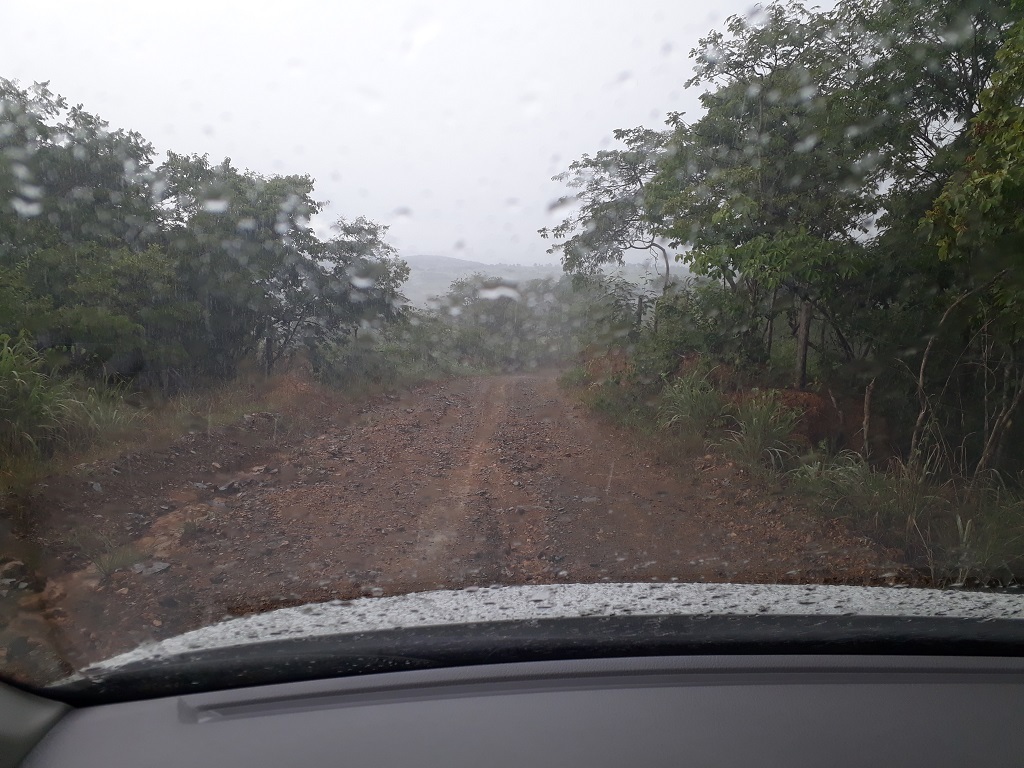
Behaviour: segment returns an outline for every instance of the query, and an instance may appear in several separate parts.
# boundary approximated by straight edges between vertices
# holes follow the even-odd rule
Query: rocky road
[[[94,564],[67,556],[36,565],[37,587],[18,594],[18,614],[0,626],[0,644],[12,662],[48,663],[56,672],[228,617],[313,601],[498,584],[619,581],[683,581],[885,583],[899,570],[888,553],[834,521],[799,510],[716,454],[681,461],[655,455],[627,432],[609,426],[558,387],[555,371],[460,379],[422,386],[399,397],[381,397],[359,408],[325,408],[302,435],[270,440],[260,413],[246,418],[249,428],[264,439],[240,440],[244,428],[205,442],[200,438],[118,469],[115,462],[72,489],[54,490],[52,502],[68,518],[130,527],[135,562],[105,576]],[[99,496],[121,498],[101,505]]]

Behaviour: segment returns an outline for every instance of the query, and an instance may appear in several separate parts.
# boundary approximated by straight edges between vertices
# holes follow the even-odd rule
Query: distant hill
[[[549,277],[557,278],[562,274],[560,266],[554,265],[487,264],[479,262],[438,255],[415,255],[401,257],[410,265],[410,278],[403,287],[403,291],[413,306],[425,306],[430,298],[445,294],[453,281],[479,273],[518,282]]]
[[[410,265],[410,277],[402,289],[413,306],[425,307],[431,298],[445,294],[453,281],[478,273],[515,282],[520,282],[551,277],[556,279],[563,274],[559,265],[490,264],[438,255],[414,255],[401,257]],[[650,264],[629,263],[608,272],[614,272],[637,284],[645,283],[660,287],[661,278],[654,273]]]

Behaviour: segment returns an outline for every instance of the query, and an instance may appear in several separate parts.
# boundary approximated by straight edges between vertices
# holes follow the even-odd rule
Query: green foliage
[[[847,519],[856,527],[869,532],[886,544],[901,547],[910,554],[922,544],[934,546],[928,522],[939,506],[946,503],[942,489],[930,481],[929,473],[914,472],[904,465],[899,465],[889,472],[876,471],[857,454],[845,450],[832,457],[810,458],[791,472],[796,490],[822,504],[829,514]],[[925,540],[925,531],[930,531]]]
[[[657,160],[666,138],[665,132],[637,128],[614,131],[614,137],[626,146],[623,150],[601,150],[593,156],[586,155],[571,164],[567,171],[553,178],[578,191],[572,198],[564,198],[558,204],[579,203],[579,209],[556,227],[540,229],[541,237],[559,240],[547,252],[561,254],[564,271],[568,274],[583,277],[596,276],[607,265],[623,264],[624,253],[631,250],[644,251],[663,262],[666,289],[669,283],[669,251],[659,239],[659,225],[650,207],[645,204],[645,187],[657,170]]]
[[[44,82],[26,89],[0,78],[0,331],[13,336],[27,330],[38,348],[64,372],[98,380],[112,377],[170,391],[186,388],[205,378],[231,376],[244,361],[259,358],[268,373],[279,361],[317,344],[333,344],[363,328],[379,327],[401,316],[401,288],[409,270],[385,239],[387,228],[361,217],[337,220],[333,236],[322,240],[312,228],[310,218],[322,210],[309,175],[268,176],[234,167],[229,159],[212,164],[207,156],[168,153],[163,163],[155,160],[153,148],[138,133],[110,129],[106,122],[52,93]]]
[[[79,451],[100,442],[113,444],[138,432],[150,414],[126,404],[127,393],[174,395],[232,379],[238,370],[260,368],[268,373],[294,355],[334,362],[321,367],[340,385],[385,386],[396,379],[395,363],[354,343],[358,337],[400,322],[404,313],[401,289],[409,270],[386,240],[387,228],[363,217],[338,219],[331,235],[323,238],[312,227],[311,218],[322,210],[309,175],[267,175],[234,167],[229,159],[214,164],[207,156],[173,153],[160,160],[151,145],[137,132],[112,129],[105,121],[53,93],[44,82],[25,88],[0,77],[0,486],[5,492],[26,490],[58,450]],[[212,415],[183,413],[179,428],[211,423]]]
[[[437,379],[483,372],[484,368],[476,366],[463,352],[464,340],[460,343],[458,331],[444,317],[431,313],[413,310],[401,321],[376,332],[342,340],[332,345],[319,345],[311,350],[310,358],[316,378],[328,385],[352,392],[377,392]]]
[[[399,369],[396,361],[370,341],[352,341],[318,347],[312,360],[315,372],[319,380],[328,385],[348,391],[382,391],[392,389],[399,381]]]
[[[760,317],[752,319],[751,306],[767,313],[766,297],[750,290],[753,286],[745,285],[732,290],[719,283],[702,281],[692,283],[688,290],[680,292],[675,308],[677,327],[685,321],[691,349],[703,356],[745,369],[761,364],[765,359],[764,336],[765,326]]]
[[[1010,488],[996,477],[958,490],[942,519],[933,522],[930,531],[935,539],[931,549],[931,566],[940,580],[955,584],[979,583],[983,584],[1019,582],[1024,572],[1024,497],[1019,489]]]
[[[576,283],[566,277],[560,280],[545,279],[514,283],[478,274],[454,282],[446,295],[438,298],[437,306],[431,316],[434,323],[439,323],[448,330],[434,341],[461,365],[484,370],[527,370],[559,363],[574,356],[594,334],[608,336],[607,327],[619,321],[613,297],[602,295],[614,281],[598,278]]]
[[[693,52],[694,74],[688,85],[703,87],[701,113],[690,119],[670,112],[665,132],[639,128],[618,132],[619,147],[582,157],[561,178],[578,193],[579,208],[548,234],[558,238],[567,267],[584,272],[615,258],[614,231],[638,232],[675,252],[701,282],[668,292],[629,331],[637,377],[649,388],[687,353],[733,367],[740,381],[766,381],[804,388],[809,374],[849,398],[874,386],[876,403],[897,428],[892,437],[903,457],[922,450],[923,428],[961,474],[1022,466],[1004,450],[1024,388],[1024,339],[1019,330],[1020,197],[1014,186],[1024,140],[1021,126],[1022,36],[1009,3],[999,1],[871,3],[844,0],[828,10],[809,9],[797,2],[772,3],[747,17],[735,16],[703,38]],[[934,242],[918,224],[929,210]]]
[[[23,455],[42,456],[50,455],[82,422],[84,413],[81,402],[73,397],[68,386],[45,371],[45,362],[24,336],[14,339],[5,334],[0,334],[0,461],[6,462]]]
[[[66,379],[55,374],[45,359],[24,336],[14,339],[0,333],[0,493],[24,493],[44,474],[45,462],[61,451],[77,451],[89,448],[99,441],[113,442],[136,431],[143,422],[144,412],[126,403],[127,385],[91,385],[80,379]]]
[[[587,384],[590,380],[589,374],[583,366],[577,365],[565,371],[559,378],[559,384],[564,387],[570,389],[578,388]]]
[[[145,421],[145,412],[127,403],[126,398],[129,393],[127,385],[89,386],[80,396],[86,426],[90,435],[107,440],[115,439],[119,435],[130,433]]]
[[[721,420],[724,413],[725,399],[712,382],[708,371],[694,371],[672,381],[662,391],[659,412],[664,427],[669,428],[676,426],[704,435]]]
[[[1005,319],[999,328],[1015,342],[1022,337],[1019,320],[1024,300],[1024,286],[1020,278],[1021,248],[1024,243],[1024,21],[1014,27],[997,56],[998,65],[990,87],[982,94],[982,109],[972,121],[970,130],[971,154],[942,190],[926,218],[937,244],[940,258],[964,263],[975,278],[991,279],[992,283],[980,299]]]
[[[733,426],[727,429],[723,448],[738,461],[751,468],[758,468],[775,464],[789,452],[791,436],[802,416],[799,412],[780,403],[774,393],[767,391],[754,394],[729,407],[727,415]]]
[[[847,488],[857,485],[867,486],[872,470],[859,453],[847,449],[831,454],[819,449],[812,451],[801,458],[799,465],[789,471],[789,476],[794,486],[810,493],[819,494],[833,488]]]
[[[812,453],[787,474],[793,490],[811,501],[829,515],[842,517],[883,542],[906,551],[911,563],[928,570],[936,584],[984,584],[1017,582],[1024,573],[1024,496],[993,475],[966,485],[940,481],[934,462],[915,469],[901,464],[886,472],[874,469],[857,453],[844,450],[834,455]]]
[[[54,363],[59,361],[66,372],[73,371],[96,377],[113,374],[127,376],[139,374],[146,365],[180,366],[190,357],[182,342],[182,329],[198,321],[200,314],[198,305],[175,297],[174,264],[162,249],[152,246],[139,253],[128,248],[112,250],[93,243],[71,249],[63,247],[37,251],[26,257],[17,272],[31,300],[22,305],[22,311],[4,318],[9,326],[29,330]]]
[[[791,486],[929,565],[938,580],[959,581],[1020,573],[1020,482],[993,485],[993,470],[1012,476],[1024,469],[1020,407],[1024,400],[1024,291],[1020,255],[1024,250],[1024,34],[1019,5],[1005,0],[840,2],[827,9],[809,9],[798,2],[774,2],[708,33],[691,54],[703,109],[693,118],[670,112],[661,131],[638,128],[617,132],[619,146],[580,158],[560,177],[576,194],[577,207],[561,225],[541,234],[555,238],[567,270],[586,274],[617,258],[631,242],[675,251],[696,279],[667,289],[657,301],[640,305],[621,336],[603,347],[628,347],[631,372],[592,391],[594,405],[624,421],[655,396],[686,359],[719,366],[730,388],[805,386],[809,374],[840,410],[871,401],[866,421],[870,439],[883,438],[896,457],[886,473],[850,451],[799,457],[787,440],[799,417],[768,394],[738,400],[723,447],[748,466],[786,468]],[[715,412],[708,382],[690,376],[661,390],[663,422]]]
[[[661,431],[658,424],[656,405],[642,393],[633,388],[624,386],[613,380],[606,380],[584,391],[583,400],[587,405],[613,422],[647,435],[653,435]]]

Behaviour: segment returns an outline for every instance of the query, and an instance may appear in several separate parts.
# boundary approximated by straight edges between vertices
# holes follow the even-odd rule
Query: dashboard
[[[1024,659],[1002,657],[859,655],[693,655],[539,661],[418,670],[260,686],[75,708],[40,701],[38,730],[46,732],[21,763],[28,768],[62,766],[115,768],[119,766],[396,766],[616,766],[987,766],[1021,764],[1024,754]],[[29,696],[8,687],[0,692],[0,707],[12,705],[12,696]]]

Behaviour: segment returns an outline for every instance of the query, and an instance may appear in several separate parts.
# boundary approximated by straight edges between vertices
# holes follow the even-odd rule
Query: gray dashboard
[[[58,721],[24,761],[25,767],[70,766],[309,766],[555,766],[990,766],[1024,764],[1024,661],[1012,657],[800,656],[692,656],[553,661],[410,671],[258,687],[72,709]]]

